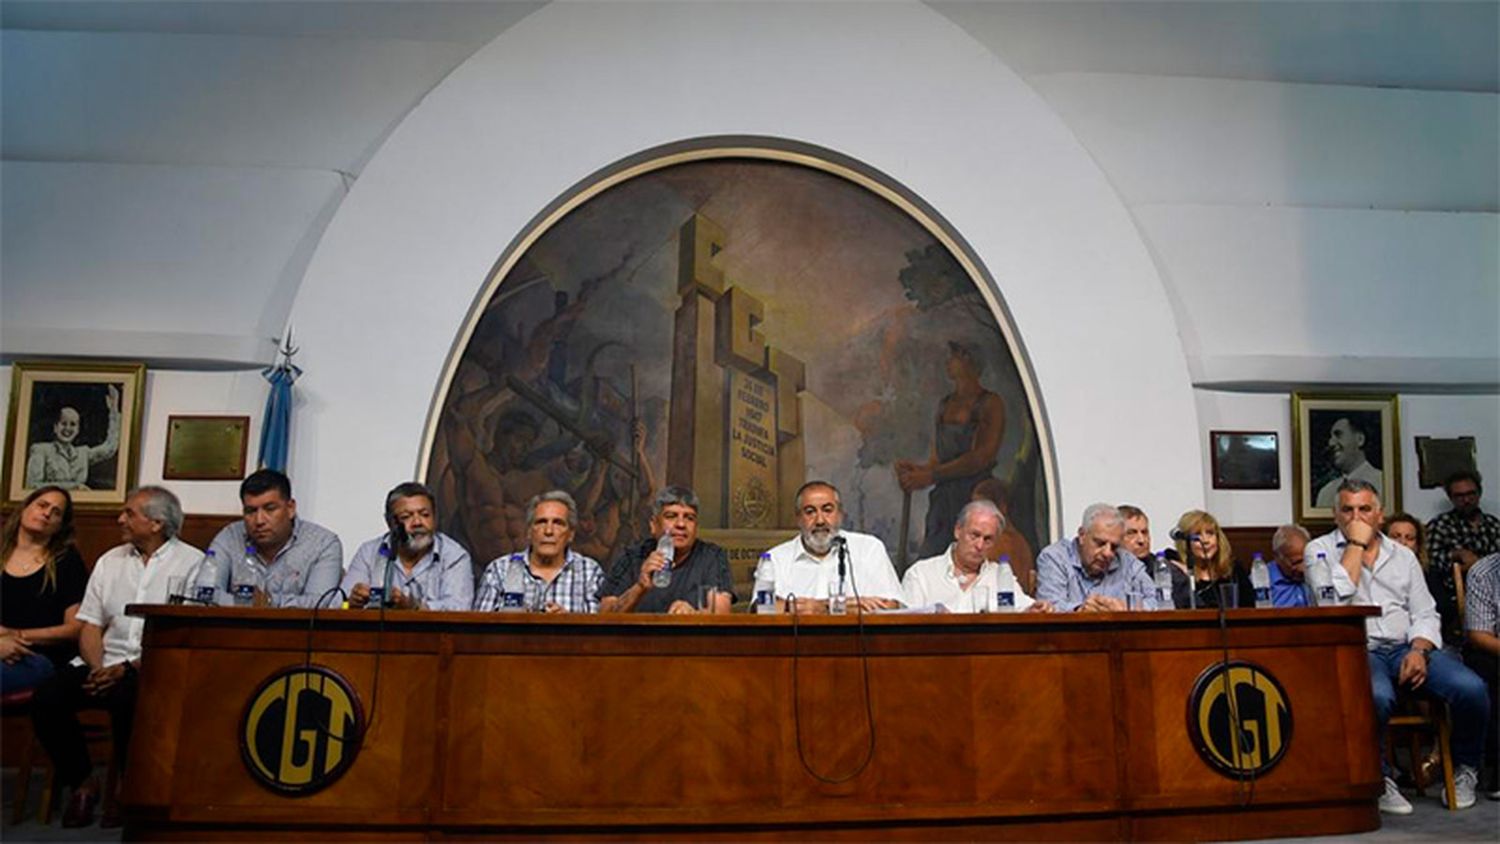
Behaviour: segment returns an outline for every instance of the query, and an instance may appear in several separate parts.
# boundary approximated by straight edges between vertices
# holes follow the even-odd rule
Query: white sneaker
[[[1403,796],[1394,780],[1388,776],[1384,778],[1384,792],[1379,801],[1379,810],[1384,813],[1398,815],[1410,815],[1413,811],[1412,804]]]
[[[1455,772],[1454,783],[1455,806],[1449,807],[1460,810],[1468,808],[1474,805],[1476,801],[1476,790],[1478,778],[1478,771],[1473,766],[1459,766]],[[1442,794],[1442,801],[1444,805],[1449,806],[1446,788]]]

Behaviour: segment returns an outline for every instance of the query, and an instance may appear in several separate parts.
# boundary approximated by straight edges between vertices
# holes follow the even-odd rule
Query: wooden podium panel
[[[137,607],[148,620],[137,721],[122,800],[128,836],[142,838],[357,838],[718,837],[1119,839],[1237,838],[1357,832],[1377,828],[1380,779],[1364,634],[1365,608],[1228,612],[1225,631],[1209,611],[1093,615],[883,616],[855,618],[560,616],[458,613],[322,611]],[[241,724],[261,685],[280,669],[310,661],[344,677],[369,726],[352,764],[327,786],[306,796],[286,796],[255,780],[241,754]],[[1199,675],[1225,658],[1252,663],[1279,683],[1290,719],[1283,758],[1253,779],[1220,773],[1201,757],[1189,733],[1189,700]],[[316,735],[289,730],[287,744],[311,761]],[[1250,747],[1266,735],[1252,707],[1243,718]]]

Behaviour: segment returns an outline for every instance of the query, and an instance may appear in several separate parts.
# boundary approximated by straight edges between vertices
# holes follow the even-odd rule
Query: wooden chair
[[[11,814],[11,825],[22,823],[26,813],[32,775],[38,764],[45,767],[46,774],[37,818],[42,825],[49,825],[56,810],[57,788],[54,769],[35,736],[31,722],[32,689],[5,694],[0,700],[0,711],[3,711],[5,743],[9,748],[19,748],[13,760],[17,768],[16,792]],[[79,711],[79,718],[92,761],[106,765],[106,778],[101,803],[106,812],[114,807],[118,771],[114,758],[109,717],[105,710],[85,710]]]
[[[1420,699],[1402,690],[1397,696],[1396,711],[1387,723],[1387,752],[1394,757],[1395,734],[1399,729],[1407,732],[1407,746],[1412,765],[1413,778],[1418,796],[1424,796],[1428,783],[1422,764],[1420,734],[1426,733],[1431,735],[1442,766],[1444,790],[1450,810],[1455,804],[1454,768],[1450,745],[1451,724],[1446,705],[1439,702]]]
[[[14,765],[18,771],[11,821],[12,825],[19,824],[24,818],[28,800],[32,769],[39,750],[31,724],[30,709],[33,690],[25,689],[20,691],[7,693],[0,700],[0,716],[3,720],[3,746],[8,749],[6,762]]]

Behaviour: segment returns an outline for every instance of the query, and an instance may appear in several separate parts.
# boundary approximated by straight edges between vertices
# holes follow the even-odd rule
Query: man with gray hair
[[[397,485],[385,497],[384,516],[387,532],[360,545],[351,561],[341,584],[351,608],[361,608],[371,605],[373,596],[380,596],[373,604],[397,608],[448,611],[469,611],[473,602],[473,568],[469,552],[453,538],[437,530],[435,495],[425,484],[409,481]]]
[[[953,541],[945,552],[916,562],[906,572],[903,579],[904,601],[910,607],[923,607],[939,604],[950,612],[959,613],[987,612],[992,609],[1043,612],[1050,611],[1051,605],[1043,601],[1035,601],[1022,589],[1009,565],[988,561],[989,553],[1004,529],[1005,519],[996,505],[987,499],[978,499],[964,506],[959,512],[953,532]],[[997,599],[1002,593],[1009,593],[1015,602],[1009,607],[1002,607]]]
[[[115,757],[121,762],[128,747],[136,696],[136,671],[142,658],[143,619],[125,615],[128,603],[168,603],[169,580],[187,576],[203,557],[201,551],[178,540],[184,517],[181,505],[174,493],[159,486],[144,486],[130,492],[117,520],[125,542],[102,555],[93,569],[76,617],[84,625],[79,638],[79,652],[84,664],[63,667],[35,693],[32,709],[36,733],[52,760],[59,785],[74,789],[63,814],[63,826],[76,827],[91,824],[101,792],[76,714],[80,708],[105,708],[110,713]]]
[[[1273,565],[1269,570],[1273,607],[1292,608],[1309,606],[1309,588],[1305,581],[1305,548],[1310,539],[1309,532],[1297,524],[1284,524],[1276,529],[1272,539]]]
[[[1335,510],[1336,529],[1307,543],[1305,554],[1327,558],[1337,603],[1379,607],[1381,614],[1366,619],[1368,656],[1378,737],[1383,746],[1387,722],[1394,708],[1399,686],[1446,703],[1452,720],[1452,752],[1456,766],[1453,810],[1473,806],[1489,714],[1489,702],[1483,681],[1457,659],[1442,650],[1439,615],[1418,560],[1410,550],[1379,533],[1385,517],[1377,489],[1367,481],[1349,478],[1339,485]],[[1378,809],[1391,814],[1410,814],[1414,808],[1399,791],[1386,762],[1383,747],[1380,756],[1386,779]]]
[[[1041,551],[1037,559],[1038,582],[1037,599],[1049,601],[1059,612],[1082,611],[1125,611],[1129,604],[1127,596],[1133,597],[1144,609],[1155,609],[1154,586],[1144,564],[1123,547],[1124,519],[1116,507],[1101,502],[1086,507],[1076,537],[1061,539]]]
[[[603,571],[596,561],[573,550],[571,544],[578,522],[577,505],[570,494],[562,490],[552,490],[533,497],[527,505],[528,547],[523,551],[505,555],[490,562],[483,575],[473,609],[479,611],[496,611],[505,606],[506,582],[520,582],[522,607],[531,611],[555,613],[596,613],[599,609],[598,594],[603,581]]]
[[[600,612],[685,613],[728,614],[734,599],[732,577],[727,553],[719,545],[698,539],[698,498],[692,490],[679,486],[667,486],[654,498],[651,522],[652,537],[624,551],[614,564],[601,590]],[[670,581],[664,586],[655,586],[655,574],[670,568]],[[672,554],[670,562],[659,548],[664,538],[671,542]]]

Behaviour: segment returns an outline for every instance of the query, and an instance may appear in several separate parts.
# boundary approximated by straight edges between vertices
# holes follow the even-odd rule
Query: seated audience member
[[[1221,586],[1232,584],[1236,587],[1235,606],[1253,608],[1255,604],[1254,590],[1247,573],[1233,558],[1231,543],[1223,534],[1215,517],[1202,510],[1190,510],[1180,517],[1176,530],[1186,538],[1176,541],[1179,559],[1191,561],[1187,564],[1172,564],[1173,596],[1174,604],[1179,610],[1193,606],[1214,608],[1219,606]]]
[[[1336,530],[1309,542],[1305,553],[1313,557],[1322,552],[1329,561],[1334,590],[1340,603],[1380,607],[1382,615],[1366,620],[1369,662],[1379,737],[1383,745],[1398,686],[1415,690],[1447,703],[1452,721],[1452,753],[1456,763],[1455,786],[1456,809],[1474,805],[1479,765],[1489,716],[1489,702],[1483,681],[1454,657],[1441,650],[1440,620],[1417,559],[1408,549],[1379,533],[1384,516],[1377,490],[1367,482],[1351,479],[1340,485],[1335,510]],[[1385,791],[1378,804],[1382,812],[1409,815],[1413,808],[1401,793],[1387,766],[1382,746],[1381,760],[1385,771]]]
[[[551,613],[598,613],[599,593],[604,581],[603,570],[596,561],[573,550],[571,545],[578,523],[577,505],[571,495],[561,490],[552,490],[533,497],[527,505],[528,546],[524,551],[505,555],[490,562],[484,571],[473,608],[482,612],[503,609],[507,578],[515,571],[522,587],[524,609]]]
[[[243,520],[226,525],[209,545],[218,560],[219,576],[217,586],[221,595],[228,594],[231,585],[252,582],[256,590],[256,603],[279,607],[309,607],[337,605],[336,589],[342,576],[343,558],[341,540],[328,529],[297,516],[297,507],[287,475],[273,469],[261,469],[248,476],[240,486]]]
[[[1076,537],[1059,540],[1041,551],[1037,559],[1038,579],[1037,598],[1049,602],[1060,612],[1083,611],[1123,611],[1127,609],[1127,595],[1136,595],[1144,608],[1155,609],[1154,585],[1143,563],[1123,547],[1124,521],[1118,509],[1108,504],[1096,503],[1085,509]]]
[[[1443,632],[1452,647],[1461,645],[1464,630],[1458,619],[1455,568],[1465,572],[1481,557],[1500,552],[1500,518],[1481,511],[1482,479],[1478,472],[1463,470],[1452,474],[1445,480],[1444,489],[1453,509],[1434,517],[1426,526],[1426,538],[1428,582],[1443,619]]]
[[[692,490],[678,486],[667,486],[654,499],[651,521],[652,537],[624,551],[614,564],[601,590],[600,612],[698,613],[728,614],[734,600],[732,576],[727,554],[722,547],[698,538],[699,499]],[[670,536],[673,548],[670,583],[663,588],[654,587],[655,573],[670,565],[656,546],[661,536]],[[696,606],[701,587],[712,587],[712,606],[701,608]]]
[[[945,553],[919,561],[907,570],[903,579],[904,601],[910,607],[924,607],[939,603],[950,612],[959,613],[985,612],[1001,591],[1009,591],[1015,598],[1015,611],[1050,611],[1050,604],[1033,600],[1020,585],[1010,567],[988,561],[987,554],[1003,530],[1005,518],[991,501],[981,499],[969,503],[960,511],[954,530],[954,540]],[[976,598],[973,591],[976,585],[988,593],[984,599]]]
[[[77,655],[77,639],[83,624],[75,618],[88,576],[82,559],[75,547],[71,495],[59,486],[45,486],[32,491],[7,518],[0,541],[0,558],[4,567],[0,603],[0,691],[13,692],[37,686]]]
[[[1310,607],[1309,590],[1306,581],[1305,547],[1311,537],[1305,529],[1295,524],[1286,524],[1277,528],[1272,539],[1273,564],[1268,567],[1273,606],[1280,608]]]
[[[1402,512],[1387,517],[1383,530],[1387,537],[1412,551],[1422,568],[1427,586],[1437,605],[1442,625],[1443,647],[1456,655],[1460,652],[1464,636],[1458,613],[1456,589],[1449,590],[1449,582],[1445,582],[1445,577],[1451,577],[1453,568],[1432,566],[1427,551],[1424,526],[1413,516]]]
[[[453,538],[436,530],[435,500],[431,491],[421,483],[405,482],[392,489],[386,496],[384,516],[389,529],[385,534],[367,541],[357,549],[341,585],[352,608],[363,608],[369,604],[372,587],[385,590],[385,605],[399,608],[456,611],[469,611],[473,602],[473,569],[469,553]]]
[[[1491,554],[1472,565],[1465,577],[1466,593],[1465,625],[1467,632],[1463,653],[1465,663],[1485,682],[1488,692],[1491,716],[1500,711],[1500,654],[1500,554]],[[1500,799],[1500,729],[1492,719],[1485,744],[1486,794],[1491,799]]]
[[[840,530],[844,514],[838,489],[826,481],[812,481],[803,485],[796,495],[799,535],[769,550],[777,600],[784,607],[788,597],[796,597],[794,610],[799,613],[827,613],[829,596],[838,592],[839,584],[837,537],[847,542],[847,566],[844,594],[850,598],[849,606],[855,606],[854,596],[858,595],[858,609],[869,611],[900,606],[902,592],[900,583],[885,547],[879,539],[867,534]]]
[[[975,485],[971,500],[988,500],[996,506],[1003,518],[1003,528],[987,558],[996,562],[1007,557],[1017,581],[1028,588],[1033,588],[1035,573],[1035,556],[1031,544],[1010,520],[1008,505],[1008,491],[1005,483],[997,478],[988,478]]]
[[[32,709],[36,735],[53,762],[57,786],[73,789],[62,820],[66,828],[90,825],[101,791],[76,713],[82,708],[103,708],[109,712],[114,752],[122,770],[133,722],[144,619],[125,615],[126,605],[138,603],[167,603],[169,578],[187,577],[202,559],[203,553],[177,539],[184,517],[176,495],[161,487],[145,486],[130,492],[118,520],[125,543],[103,554],[92,571],[77,617],[83,624],[78,647],[84,665],[59,666],[56,674],[36,690]]]
[[[1150,524],[1147,515],[1140,508],[1127,504],[1122,504],[1117,507],[1124,521],[1125,527],[1123,538],[1123,546],[1146,566],[1148,574],[1154,578],[1156,562],[1151,546]]]

